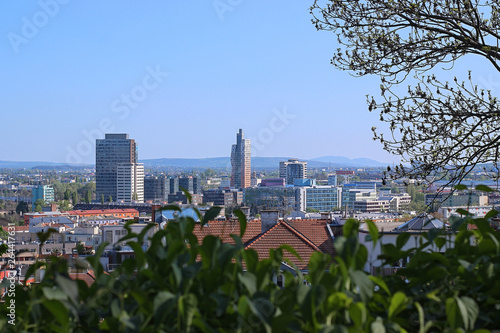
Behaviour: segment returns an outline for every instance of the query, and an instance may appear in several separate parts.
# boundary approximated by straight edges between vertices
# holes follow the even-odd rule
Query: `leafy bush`
[[[228,244],[211,235],[199,241],[193,233],[196,221],[189,217],[180,217],[154,234],[147,252],[140,248],[148,229],[138,234],[130,233],[122,239],[135,250],[135,258],[126,259],[120,267],[109,274],[105,273],[99,261],[104,245],[88,261],[95,273],[96,281],[89,287],[82,281],[69,279],[67,261],[53,257],[46,263],[39,262],[30,269],[30,274],[43,266],[46,272],[42,281],[29,287],[17,286],[15,300],[16,311],[15,326],[8,324],[10,297],[0,308],[0,328],[6,331],[41,332],[257,332],[370,332],[480,331],[500,327],[500,236],[490,228],[487,219],[462,218],[452,224],[457,233],[452,247],[444,250],[444,245],[452,239],[438,231],[428,233],[417,248],[406,251],[401,250],[409,237],[405,234],[400,235],[396,246],[383,245],[383,258],[387,264],[411,256],[409,264],[392,276],[371,276],[363,271],[368,251],[359,243],[357,233],[359,222],[350,219],[344,227],[344,235],[336,240],[337,257],[333,260],[326,254],[316,253],[309,259],[309,273],[283,271],[285,285],[282,289],[273,282],[273,276],[279,273],[284,260],[283,251],[295,251],[286,245],[271,251],[268,259],[259,260],[254,250],[245,250],[240,236],[233,236],[234,244]],[[423,249],[431,242],[443,249],[442,253],[430,253]],[[378,230],[368,221],[372,241],[378,241]],[[238,213],[243,233],[246,223],[243,214]],[[468,225],[475,225],[478,229],[468,230]]]

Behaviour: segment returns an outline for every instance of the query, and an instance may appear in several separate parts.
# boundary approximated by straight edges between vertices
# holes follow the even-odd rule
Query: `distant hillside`
[[[0,161],[0,168],[19,169],[30,169],[53,170],[76,170],[86,168],[90,168],[94,166],[90,165],[78,165],[61,163],[55,162],[33,161]]]
[[[139,160],[147,167],[156,167],[193,168],[231,168],[230,157],[215,157],[213,158],[169,158],[149,159]],[[334,168],[347,167],[384,167],[388,164],[366,158],[348,159],[350,158],[339,156],[325,156],[308,160],[300,159],[308,162],[308,168],[326,168],[330,167]],[[92,165],[80,165],[51,162],[29,161],[0,161],[0,168],[20,168],[33,169],[56,170],[66,170],[88,168],[95,167]],[[258,169],[275,168],[279,168],[279,162],[288,160],[291,157],[252,157],[252,167]]]
[[[145,166],[156,167],[162,167],[195,168],[230,168],[231,166],[229,157],[218,157],[216,158],[188,159],[174,158],[148,159],[139,161],[145,164]],[[347,167],[383,167],[387,165],[383,163],[369,159],[361,158],[355,159],[351,159],[344,157],[327,156],[303,161],[308,161],[308,168],[326,168],[331,166],[332,168]],[[252,168],[279,168],[279,162],[288,160],[291,157],[254,157],[252,160]]]
[[[351,159],[346,157],[340,156],[325,156],[312,159],[310,160],[313,161],[322,162],[348,166],[357,167],[384,167],[388,165],[388,163],[384,163],[374,160],[366,158],[361,158]]]

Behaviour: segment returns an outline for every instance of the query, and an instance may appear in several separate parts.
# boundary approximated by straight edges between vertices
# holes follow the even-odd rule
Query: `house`
[[[454,235],[447,224],[435,218],[431,214],[423,213],[405,222],[383,222],[375,223],[379,231],[379,238],[377,244],[374,246],[370,238],[368,228],[366,223],[361,223],[358,236],[360,244],[365,245],[368,251],[368,259],[365,265],[364,270],[374,275],[388,275],[394,273],[397,269],[405,266],[409,259],[390,265],[382,266],[382,261],[377,257],[382,253],[381,244],[395,244],[399,235],[403,233],[410,233],[410,237],[407,243],[403,246],[402,250],[408,250],[419,246],[422,235],[433,229],[440,229],[450,234],[450,241],[454,240]],[[424,249],[429,252],[434,251],[438,252],[446,250],[454,242],[447,242],[442,249],[433,244]]]
[[[284,257],[303,271],[307,272],[309,259],[314,252],[323,252],[335,257],[334,238],[334,232],[330,225],[330,220],[299,219],[291,220],[278,219],[278,211],[261,211],[261,220],[256,219],[248,221],[246,231],[242,239],[245,249],[252,249],[256,251],[260,259],[269,257],[269,250],[278,248],[282,244],[290,245],[300,255],[301,259],[284,250]],[[231,234],[239,235],[240,229],[238,220],[224,220],[220,221],[210,221],[207,225],[203,226],[197,224],[193,232],[197,236],[199,240],[208,235],[219,236],[223,242],[234,243]]]

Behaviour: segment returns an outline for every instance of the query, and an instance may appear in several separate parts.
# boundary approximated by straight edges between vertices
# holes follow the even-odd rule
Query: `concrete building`
[[[142,163],[121,163],[117,165],[117,198],[116,196],[118,202],[136,202],[140,203],[144,202],[144,167]]]
[[[288,161],[284,161],[280,162],[279,169],[279,174],[280,178],[285,178],[285,183],[289,185],[293,185],[295,179],[303,179],[307,178],[307,162],[300,161],[297,159],[289,159]]]
[[[359,201],[364,201],[368,200],[372,201],[377,200],[377,194],[375,190],[367,189],[359,189],[351,188],[346,191],[345,188],[342,192],[342,206],[346,206],[350,209],[354,209],[354,202]]]
[[[342,187],[324,185],[326,186],[308,186],[300,187],[295,189],[296,197],[296,210],[302,211],[315,210],[322,212],[330,212],[339,209],[342,196]]]
[[[113,202],[117,200],[117,181],[118,164],[132,164],[138,162],[138,150],[137,145],[134,139],[129,139],[129,134],[105,134],[105,139],[96,139],[96,195],[99,200],[103,194],[106,201],[111,196]]]
[[[36,201],[40,199],[44,201],[46,204],[55,201],[54,194],[54,190],[52,186],[46,185],[37,185],[39,186],[35,186],[32,190],[32,207],[33,211],[36,207],[35,206]]]
[[[209,190],[203,191],[203,203],[211,203],[215,206],[225,206],[223,207],[238,206],[243,203],[243,192],[239,190],[235,189],[228,190],[222,189],[211,189]]]
[[[237,143],[232,145],[231,156],[231,165],[232,169],[231,178],[231,186],[238,189],[246,188],[251,186],[251,144],[249,139],[244,139],[243,132],[241,128],[237,134]]]
[[[194,194],[201,194],[201,186],[199,179],[196,177],[188,176],[190,177],[179,177],[178,180],[178,184],[179,190],[184,189],[188,191],[189,193]]]
[[[488,205],[488,196],[480,194],[476,192],[456,192],[452,194],[448,193],[430,193],[425,195],[425,204],[429,206],[432,205],[442,207],[474,206],[484,206]]]

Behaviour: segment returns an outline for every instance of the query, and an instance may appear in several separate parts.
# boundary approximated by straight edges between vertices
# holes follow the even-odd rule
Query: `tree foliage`
[[[295,251],[288,245],[272,250],[268,259],[259,258],[253,249],[245,249],[239,234],[233,236],[234,244],[222,243],[218,237],[208,236],[199,241],[193,233],[196,221],[189,217],[182,217],[155,233],[147,250],[141,247],[147,230],[137,234],[130,232],[122,240],[135,250],[135,258],[126,259],[118,269],[108,274],[104,273],[99,258],[106,244],[101,245],[95,256],[86,259],[95,274],[95,282],[89,286],[82,281],[69,279],[67,261],[56,258],[37,263],[28,273],[44,267],[45,273],[42,281],[29,287],[17,286],[15,299],[16,309],[15,327],[7,322],[11,297],[7,295],[0,309],[0,328],[6,331],[63,332],[143,332],[316,332],[320,331],[351,332],[371,331],[382,332],[473,331],[481,328],[490,329],[500,327],[500,281],[496,278],[500,273],[500,234],[492,230],[487,219],[474,219],[467,217],[453,220],[453,228],[458,232],[454,240],[440,230],[430,231],[414,249],[402,250],[411,237],[403,233],[394,244],[382,244],[383,260],[388,264],[412,256],[409,265],[392,276],[370,276],[362,270],[368,258],[367,250],[358,240],[359,221],[349,220],[335,243],[338,255],[334,260],[328,255],[317,252],[309,259],[309,272],[304,276],[298,269],[282,270],[283,251]],[[372,242],[379,242],[379,234],[372,222],[368,222]],[[276,274],[284,274],[285,285],[281,288],[272,282]],[[243,214],[238,214],[243,231],[246,222]],[[426,250],[433,243],[440,251],[432,252]],[[473,225],[478,229],[468,230],[467,225]]]
[[[468,0],[406,0],[400,1],[316,0],[311,9],[316,29],[333,31],[337,36],[339,46],[331,61],[334,66],[358,76],[373,74],[381,77],[382,103],[369,96],[369,110],[379,110],[380,120],[388,125],[390,133],[385,136],[374,127],[374,138],[380,141],[388,152],[401,156],[403,162],[396,170],[390,170],[393,176],[407,176],[432,180],[436,177],[446,179],[453,183],[460,182],[478,163],[492,163],[494,171],[498,172],[497,163],[499,155],[498,147],[500,128],[499,102],[492,92],[479,89],[472,81],[470,72],[467,79],[467,84],[455,78],[453,83],[440,81],[434,74],[424,74],[430,70],[436,71],[438,64],[451,69],[457,60],[466,54],[480,56],[495,71],[500,71],[500,3],[496,1]],[[401,97],[397,86],[413,73],[417,81],[416,85],[408,87],[406,95]],[[410,167],[403,167],[403,163],[410,163]],[[466,73],[461,73],[462,77],[467,77]]]

